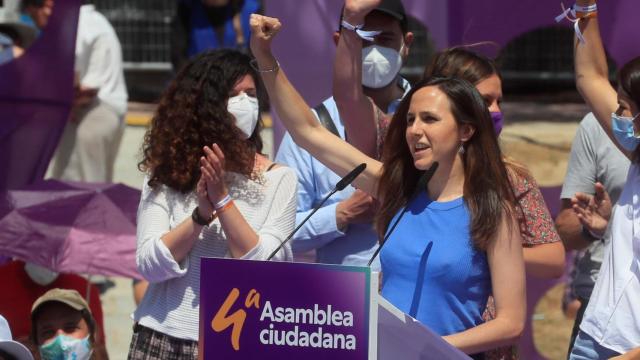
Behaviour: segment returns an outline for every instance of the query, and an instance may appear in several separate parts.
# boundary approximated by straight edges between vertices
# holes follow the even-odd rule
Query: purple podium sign
[[[233,259],[203,258],[201,262],[200,325],[200,359],[274,359],[297,358],[304,356],[306,360],[319,359],[376,359],[376,343],[377,309],[371,289],[377,292],[377,277],[373,276],[369,268],[333,265],[240,260]]]

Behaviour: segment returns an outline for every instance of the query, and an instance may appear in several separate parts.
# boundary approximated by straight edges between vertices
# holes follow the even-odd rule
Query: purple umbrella
[[[10,256],[41,265],[58,272],[141,278],[136,268],[135,258],[136,244],[136,211],[140,196],[140,191],[121,184],[106,184],[45,180],[29,186],[21,190],[11,190],[0,197],[0,255]]]

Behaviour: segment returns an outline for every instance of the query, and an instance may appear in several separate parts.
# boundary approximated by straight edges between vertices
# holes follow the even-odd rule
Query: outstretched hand
[[[217,144],[213,144],[211,147],[205,146],[204,149],[205,156],[201,157],[200,161],[202,174],[205,181],[207,195],[209,200],[212,204],[216,204],[228,194],[228,189],[224,180],[225,170],[225,160],[224,155]]]
[[[250,25],[251,31],[250,44],[251,50],[254,55],[257,58],[262,55],[271,55],[271,43],[279,31],[282,25],[278,19],[257,14],[252,14],[250,18]]]
[[[572,207],[582,225],[594,234],[602,236],[604,233],[611,215],[612,207],[610,198],[603,185],[599,182],[595,184],[595,195],[591,195],[582,193],[576,193],[572,200]]]

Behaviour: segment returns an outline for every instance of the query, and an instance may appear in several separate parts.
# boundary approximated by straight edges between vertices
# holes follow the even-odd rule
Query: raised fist
[[[250,18],[250,26],[251,30],[250,45],[252,52],[255,56],[261,55],[270,54],[271,50],[271,42],[282,26],[278,19],[256,14],[252,14]]]

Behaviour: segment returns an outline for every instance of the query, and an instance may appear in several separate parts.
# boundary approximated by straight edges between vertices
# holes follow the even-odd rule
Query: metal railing
[[[573,42],[574,32],[573,27],[563,26],[551,26],[533,30],[516,37],[505,46],[501,51],[498,59],[503,77],[508,82],[552,82],[574,86],[574,75]],[[612,78],[615,71],[615,64],[609,59],[609,67]]]
[[[142,70],[171,70],[170,53],[170,42],[171,22],[176,10],[176,0],[90,0],[96,7],[111,23],[115,29],[122,46],[125,69]]]

